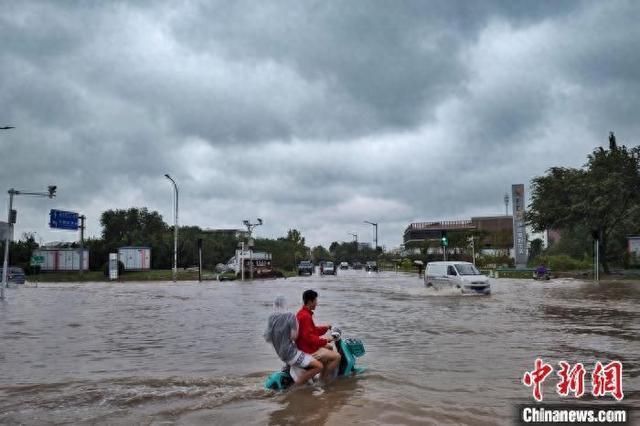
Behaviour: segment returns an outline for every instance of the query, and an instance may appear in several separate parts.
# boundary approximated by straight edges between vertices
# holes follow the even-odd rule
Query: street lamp
[[[6,226],[5,244],[4,251],[4,256],[2,274],[2,282],[0,286],[0,300],[4,300],[4,290],[7,286],[8,262],[9,254],[10,238],[13,233],[13,226],[16,222],[17,217],[17,213],[13,208],[13,197],[16,195],[25,195],[43,197],[54,198],[57,188],[57,186],[50,185],[47,192],[32,192],[16,190],[12,188],[8,191],[9,195],[9,199],[8,220]]]
[[[177,278],[177,254],[178,232],[178,188],[176,183],[169,174],[165,174],[164,176],[173,183],[175,200],[174,205],[175,208],[174,213],[174,251],[173,274],[173,282],[176,282]]]
[[[355,247],[356,245],[356,251],[358,251],[358,237],[357,233],[346,232],[350,235],[354,237]]]
[[[376,223],[364,220],[366,221],[363,222],[371,225],[374,226],[375,230],[375,249],[377,252],[378,244],[378,223]]]
[[[261,218],[257,218],[257,223],[252,223],[248,220],[243,220],[243,223],[247,228],[249,235],[249,243],[250,265],[250,279],[253,279],[253,260],[252,256],[253,252],[253,245],[252,232],[255,227],[263,224],[263,220]],[[244,256],[242,259],[242,267],[243,271],[244,271]],[[244,249],[243,251],[243,257],[244,255]],[[243,272],[243,277],[245,276]]]

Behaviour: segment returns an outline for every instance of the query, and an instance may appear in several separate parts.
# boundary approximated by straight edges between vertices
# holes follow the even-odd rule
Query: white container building
[[[72,248],[42,248],[34,250],[33,256],[41,256],[44,258],[44,262],[40,264],[41,271],[80,271],[80,249]],[[89,271],[89,250],[84,248],[83,265],[83,271]]]
[[[126,271],[147,270],[151,269],[151,247],[133,247],[122,247],[118,248],[118,259],[124,264],[124,268]]]

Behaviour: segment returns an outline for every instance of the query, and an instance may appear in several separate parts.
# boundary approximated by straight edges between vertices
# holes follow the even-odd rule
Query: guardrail
[[[486,275],[492,278],[528,278],[533,279],[533,275],[536,270],[535,268],[512,269],[508,268],[498,268],[494,269],[481,269],[480,271]],[[546,270],[550,274],[552,271],[549,269]]]

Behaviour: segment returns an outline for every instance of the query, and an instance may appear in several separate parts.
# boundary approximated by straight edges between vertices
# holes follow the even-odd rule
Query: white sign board
[[[516,268],[526,268],[528,255],[527,250],[527,243],[526,226],[524,218],[525,208],[525,203],[524,184],[514,184],[512,187],[513,224],[513,230],[515,257]]]
[[[7,238],[12,241],[13,239],[13,230],[10,224],[9,223],[0,221],[0,240],[4,242]]]
[[[628,253],[633,257],[640,257],[640,236],[635,236],[631,237],[628,237]]]
[[[118,254],[116,253],[110,253],[109,256],[109,279],[112,280],[117,280],[118,278]]]

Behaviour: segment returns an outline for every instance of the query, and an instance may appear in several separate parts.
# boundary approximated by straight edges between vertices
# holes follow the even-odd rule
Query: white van
[[[480,273],[476,267],[470,262],[454,261],[441,261],[437,262],[428,262],[424,276],[424,283],[427,288],[432,288],[436,290],[445,289],[459,289],[462,294],[470,294],[489,295],[491,291],[488,277]]]

